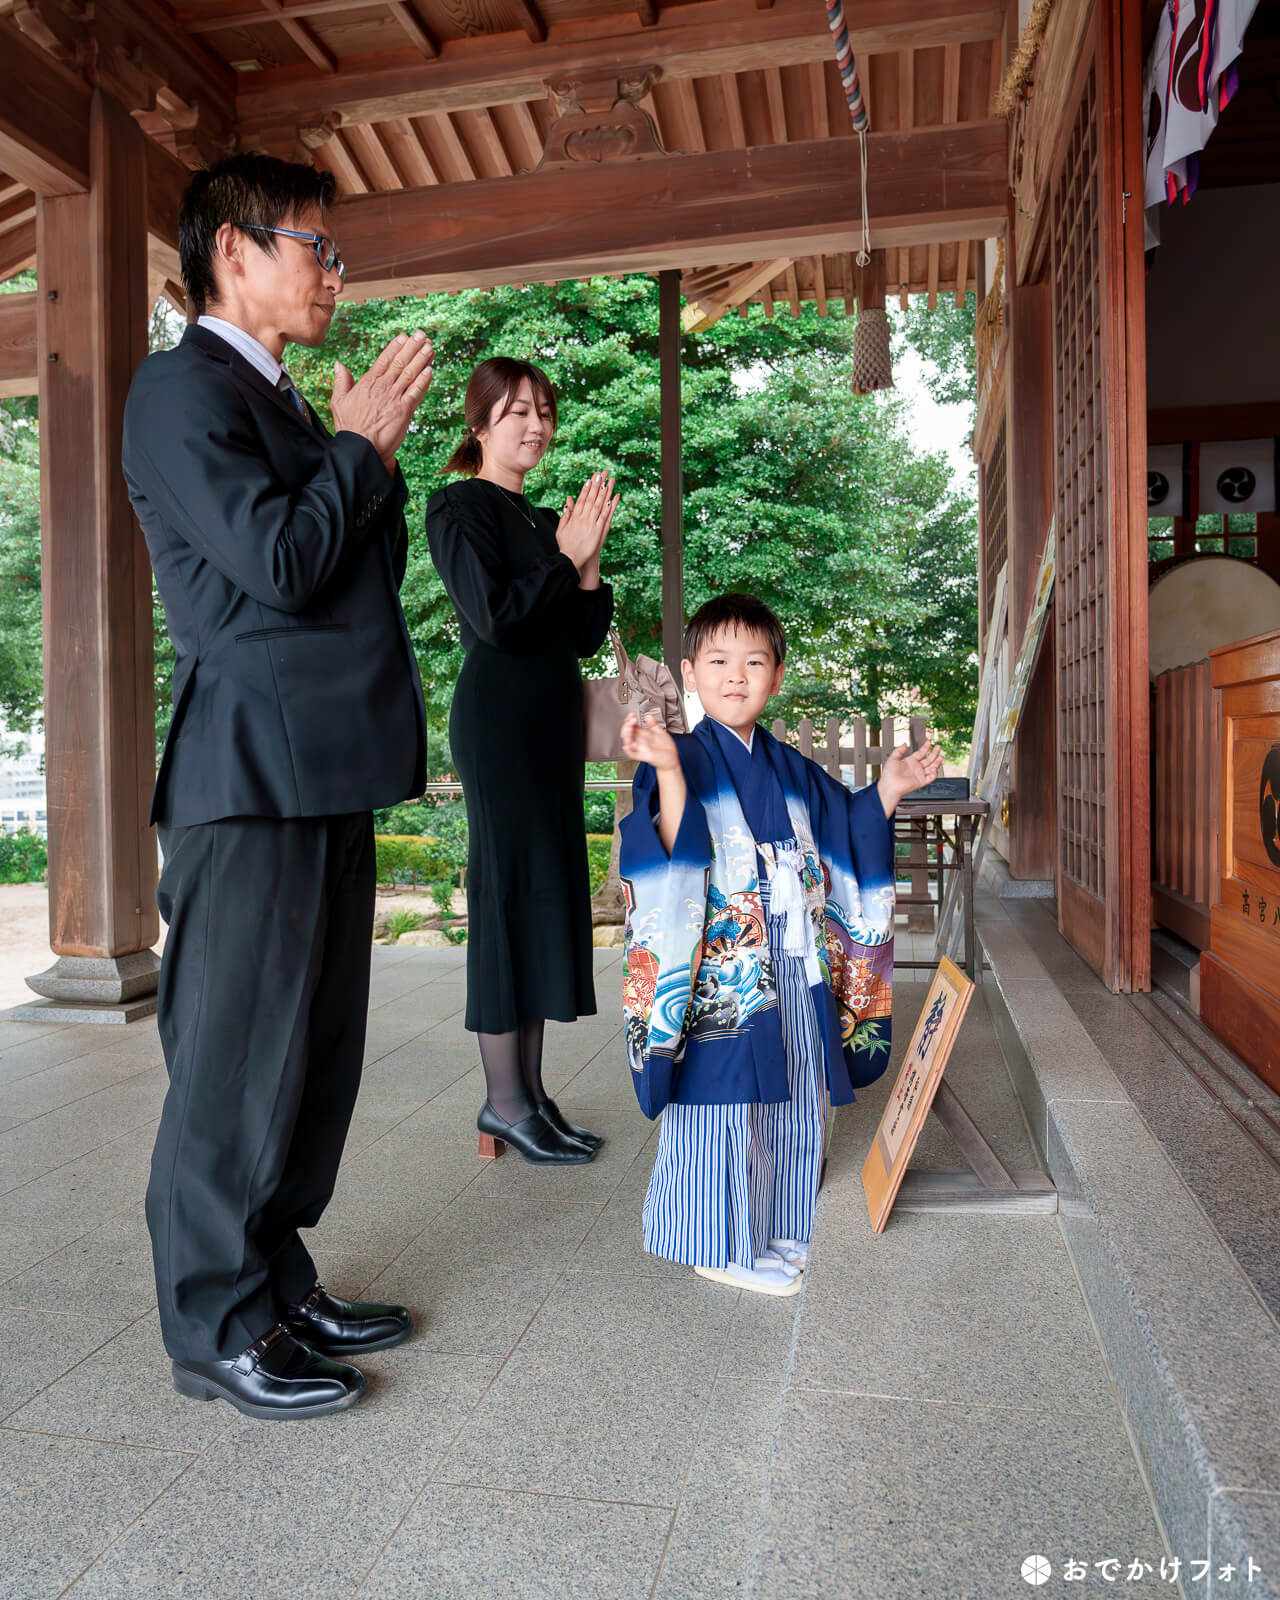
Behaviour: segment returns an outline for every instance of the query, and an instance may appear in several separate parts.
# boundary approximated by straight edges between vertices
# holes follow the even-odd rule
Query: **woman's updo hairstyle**
[[[551,412],[553,431],[558,424],[558,411],[555,390],[546,373],[535,364],[507,357],[491,357],[481,362],[474,370],[468,382],[464,403],[465,433],[462,441],[445,466],[444,472],[474,476],[480,471],[483,460],[483,450],[478,433],[489,425],[495,409],[500,406],[498,420],[510,411],[523,381],[528,380],[536,398],[547,405]]]

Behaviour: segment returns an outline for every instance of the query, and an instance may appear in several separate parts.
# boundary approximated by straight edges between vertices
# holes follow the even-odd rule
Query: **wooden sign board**
[[[975,986],[951,961],[943,957],[930,987],[891,1095],[861,1172],[873,1231],[883,1231],[935,1095]]]

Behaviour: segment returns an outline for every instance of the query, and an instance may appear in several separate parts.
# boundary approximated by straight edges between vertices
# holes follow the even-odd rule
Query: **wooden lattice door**
[[[1140,200],[1126,207],[1125,80],[1120,61],[1121,30],[1110,7],[1099,7],[1098,53],[1086,72],[1053,188],[1049,261],[1052,294],[1053,438],[1057,548],[1056,627],[1058,726],[1058,902],[1060,929],[1113,989],[1122,990],[1149,986],[1149,794],[1147,788],[1146,573],[1133,552],[1140,542],[1145,553],[1145,358],[1142,310],[1140,181],[1130,186]]]

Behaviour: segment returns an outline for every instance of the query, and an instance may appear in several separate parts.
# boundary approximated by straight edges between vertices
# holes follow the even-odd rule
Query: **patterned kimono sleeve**
[[[895,899],[894,834],[892,819],[886,816],[875,784],[852,793],[813,764],[810,768],[810,803],[814,810],[818,847],[829,882],[824,916],[831,986],[836,1002],[845,1061],[853,1088],[873,1083],[888,1067],[891,1050],[893,943]]]
[[[620,874],[627,906],[623,974],[623,1008],[627,1054],[640,1107],[651,1118],[658,1115],[670,1099],[678,1061],[683,1053],[686,1025],[704,924],[712,846],[704,809],[690,787],[670,857],[662,845],[657,826],[657,781],[653,767],[640,763],[633,782],[633,810],[621,823]]]

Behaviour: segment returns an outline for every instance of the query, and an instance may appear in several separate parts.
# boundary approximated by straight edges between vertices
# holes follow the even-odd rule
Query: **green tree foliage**
[[[745,587],[775,606],[789,634],[789,676],[773,713],[794,717],[919,711],[954,740],[968,732],[976,684],[976,541],[973,503],[951,488],[944,459],[914,448],[899,401],[853,397],[848,388],[852,324],[837,312],[822,319],[810,305],[799,317],[728,316],[684,345],[686,613],[716,592]],[[393,334],[422,325],[437,345],[436,382],[399,456],[410,488],[410,557],[403,597],[428,699],[434,773],[449,765],[444,736],[450,697],[461,659],[456,620],[427,554],[422,524],[426,501],[447,479],[441,470],[461,435],[464,385],[475,364],[489,354],[521,356],[546,366],[561,396],[561,427],[544,473],[534,473],[529,491],[542,503],[558,508],[594,469],[615,471],[623,502],[605,551],[604,572],[615,588],[620,629],[630,649],[660,654],[661,602],[659,387],[657,291],[653,278],[635,276],[340,306],[323,352],[289,351],[289,369],[324,415],[335,357],[361,372]],[[607,646],[591,671],[610,671]]]
[[[39,724],[43,707],[40,568],[40,493],[36,404],[35,398],[0,399],[0,719],[12,732],[31,731]]]
[[[772,714],[816,717],[920,712],[954,744],[968,735],[976,686],[976,533],[973,501],[951,483],[944,458],[919,447],[898,398],[854,398],[848,387],[852,325],[836,308],[824,319],[809,305],[800,316],[729,315],[684,345],[686,612],[728,587],[749,588],[776,608],[789,634],[788,676]],[[450,769],[446,717],[461,658],[456,619],[427,553],[424,508],[461,433],[463,392],[471,369],[489,353],[527,357],[547,367],[561,396],[561,426],[549,461],[528,487],[538,501],[556,507],[599,467],[615,471],[623,499],[603,562],[616,594],[620,629],[631,650],[660,654],[661,606],[659,387],[657,286],[647,275],[341,305],[323,351],[289,350],[289,370],[324,416],[336,358],[361,373],[393,333],[421,325],[437,344],[436,381],[399,455],[409,484],[410,561],[402,595],[428,699],[433,776]],[[38,487],[34,402],[0,402],[0,714],[16,729],[35,726],[40,710]],[[933,314],[913,303],[904,334],[959,389],[973,317],[941,301]],[[172,652],[158,600],[155,608],[158,737],[168,726]],[[181,328],[153,319],[152,348],[170,343]],[[588,671],[612,671],[608,647]],[[950,331],[928,333],[935,317]]]
[[[976,295],[971,290],[960,307],[955,306],[954,297],[939,296],[933,310],[928,310],[927,297],[918,296],[910,301],[907,311],[897,316],[898,330],[908,345],[927,362],[926,384],[936,401],[945,404],[974,403],[976,392],[976,354],[974,342]]]

